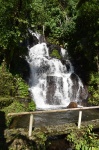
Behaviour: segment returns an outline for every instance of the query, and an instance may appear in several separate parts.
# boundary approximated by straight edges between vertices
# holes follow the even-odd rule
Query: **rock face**
[[[46,103],[50,104],[54,105],[52,104],[59,105],[61,102],[61,98],[59,96],[55,95],[55,92],[57,88],[60,92],[60,93],[64,92],[62,91],[63,87],[62,89],[63,85],[63,82],[61,77],[53,76],[47,76],[47,92],[46,99],[47,99]]]
[[[69,108],[77,108],[77,106],[78,108],[77,103],[73,102],[69,102],[71,103],[66,107]]]

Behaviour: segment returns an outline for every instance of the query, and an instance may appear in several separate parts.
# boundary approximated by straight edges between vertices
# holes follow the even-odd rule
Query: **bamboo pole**
[[[95,106],[91,107],[87,107],[73,108],[62,109],[54,110],[47,110],[39,111],[27,112],[13,113],[8,113],[7,117],[8,116],[18,116],[23,115],[36,114],[40,114],[49,113],[62,112],[71,111],[80,110],[84,110],[97,109],[99,108],[99,106]]]
[[[29,127],[29,138],[32,134],[32,130],[33,124],[33,117],[34,119],[33,114],[30,114],[30,118]]]
[[[79,111],[78,124],[78,129],[80,129],[82,116],[82,111]]]

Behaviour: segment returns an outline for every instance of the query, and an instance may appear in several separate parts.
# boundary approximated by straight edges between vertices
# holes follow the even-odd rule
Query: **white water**
[[[61,61],[60,60],[55,58],[51,58],[49,55],[49,50],[45,42],[40,44],[40,43],[36,45],[29,49],[29,55],[27,59],[28,62],[30,66],[31,71],[31,75],[29,83],[30,85],[30,91],[34,101],[35,101],[37,109],[54,109],[58,108],[65,107],[72,101],[78,102],[80,100],[80,89],[83,89],[83,85],[79,77],[77,75],[76,77],[78,81],[77,83],[78,87],[76,89],[76,85],[75,83],[71,78],[71,74],[75,73],[74,72],[74,69],[68,57],[67,51],[65,49],[61,48],[61,54],[64,59],[65,56],[66,62],[67,64],[68,62],[69,68],[66,67],[66,64],[63,65]],[[73,88],[74,85],[74,90]]]

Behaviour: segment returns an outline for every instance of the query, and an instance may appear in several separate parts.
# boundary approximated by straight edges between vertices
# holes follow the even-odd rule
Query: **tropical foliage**
[[[74,132],[76,131],[72,131],[70,132],[72,133],[68,134],[67,139],[71,144],[72,142],[72,148],[76,150],[98,150],[99,148],[99,142],[98,135],[92,132],[93,127],[91,126],[93,125],[89,125],[86,129],[84,129],[81,131]]]
[[[28,28],[35,30],[45,35],[47,41],[51,43],[60,45],[65,48],[67,47],[72,60],[74,63],[76,73],[81,77],[84,82],[89,88],[89,96],[91,96],[89,100],[92,104],[97,105],[99,104],[99,51],[99,17],[98,12],[99,14],[99,9],[98,0],[90,0],[92,1],[84,0],[43,0],[24,0],[26,1],[19,0],[13,1],[15,0],[7,0],[9,1],[0,0],[0,63],[1,65],[4,59],[7,68],[9,72],[8,76],[6,76],[6,84],[0,79],[0,86],[3,85],[0,89],[0,95],[7,95],[5,94],[12,95],[16,94],[16,89],[14,84],[20,85],[19,91],[18,91],[17,95],[24,95],[26,92],[23,87],[24,87],[22,80],[15,80],[19,78],[15,75],[18,74],[23,78],[22,73],[25,69],[22,65],[22,59],[24,59],[27,52],[26,46],[27,42],[28,34]],[[52,55],[53,55],[59,58],[59,56],[55,50]],[[21,65],[21,74],[18,70]],[[14,74],[10,74],[11,71]],[[3,78],[1,74],[0,78]],[[14,82],[7,82],[12,81]]]
[[[93,105],[99,105],[99,4],[99,0],[37,0],[0,0],[0,107],[6,114],[10,112],[30,111],[35,110],[35,105],[31,100],[29,96],[27,83],[22,78],[26,79],[27,70],[24,66],[25,61],[25,57],[27,53],[27,48],[28,30],[29,28],[40,33],[45,35],[47,42],[55,44],[64,48],[67,48],[74,66],[75,67],[75,71],[82,79],[84,83],[88,86],[89,92],[89,102]],[[69,133],[68,138],[69,142],[72,142],[73,146],[76,150],[82,149],[95,149],[95,150],[99,149],[99,141],[96,135],[92,133],[92,128],[88,127],[85,132],[80,133]],[[60,59],[60,55],[56,49],[54,49],[51,55],[56,58]],[[46,140],[45,134],[42,134],[37,138],[43,141],[43,144]],[[23,103],[19,102],[23,100],[29,100],[28,106]],[[9,125],[11,118],[7,120]],[[24,71],[25,77],[23,74]]]

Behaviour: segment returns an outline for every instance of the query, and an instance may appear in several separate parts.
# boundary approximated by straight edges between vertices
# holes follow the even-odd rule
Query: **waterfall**
[[[82,82],[80,78],[75,74],[74,69],[69,59],[67,50],[60,48],[60,54],[63,59],[63,62],[57,58],[54,58],[50,56],[50,49],[44,41],[43,43],[37,42],[39,43],[29,48],[29,53],[27,59],[28,62],[31,70],[29,83],[30,87],[29,89],[31,93],[33,99],[36,104],[37,109],[50,109],[63,108],[68,106],[70,102],[72,102],[73,101],[78,103],[79,102],[86,98],[87,94],[86,95],[85,90]],[[39,37],[37,37],[38,39],[39,41]]]

